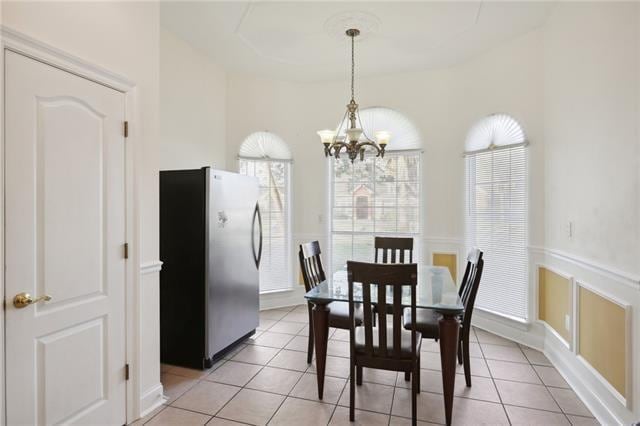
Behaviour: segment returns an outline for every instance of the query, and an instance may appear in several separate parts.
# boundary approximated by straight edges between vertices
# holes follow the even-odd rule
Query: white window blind
[[[262,217],[263,239],[263,250],[259,274],[260,284],[260,291],[264,292],[288,288],[291,286],[290,271],[290,211],[289,189],[290,185],[290,161],[284,161],[247,159],[241,158],[239,164],[240,173],[258,177],[260,190],[259,205]]]
[[[466,158],[466,231],[468,248],[477,247],[484,252],[484,269],[477,300],[475,306],[500,314],[522,320],[527,320],[528,280],[527,251],[528,229],[527,206],[528,197],[527,178],[527,146],[518,146],[495,149],[468,154]]]
[[[356,160],[354,164],[347,158],[332,160],[331,197],[332,274],[345,269],[347,260],[374,261],[374,236],[387,236],[418,237],[420,230],[420,173],[421,155],[419,151],[387,152],[384,158],[370,156],[363,161]],[[419,259],[419,240],[414,245],[414,260]]]

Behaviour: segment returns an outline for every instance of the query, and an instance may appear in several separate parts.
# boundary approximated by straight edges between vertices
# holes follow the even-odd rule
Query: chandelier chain
[[[355,43],[355,35],[351,35],[351,66],[352,64],[351,71],[351,100],[353,101],[355,98],[354,81],[355,83],[355,55],[354,51]]]

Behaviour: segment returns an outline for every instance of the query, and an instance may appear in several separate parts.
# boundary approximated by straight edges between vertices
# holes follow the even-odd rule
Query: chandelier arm
[[[334,149],[334,154],[336,158],[339,158],[340,151],[341,151],[343,147],[347,153],[349,149],[349,145],[347,143],[341,142],[336,142],[332,145],[333,151]]]
[[[340,135],[340,131],[342,130],[343,125],[346,121],[347,116],[348,114],[348,110],[345,110],[345,112],[337,130],[336,134],[334,138],[334,144],[338,142],[338,136]],[[346,133],[345,136],[346,138]]]
[[[371,146],[375,148],[376,150],[376,151],[380,152],[380,148],[379,147],[375,142],[366,141],[364,142],[359,142],[357,146],[358,148],[359,149],[364,146]]]

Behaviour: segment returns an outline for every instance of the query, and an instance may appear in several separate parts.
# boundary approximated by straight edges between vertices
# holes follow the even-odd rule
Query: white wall
[[[137,111],[131,123],[132,131],[136,133],[135,160],[138,202],[136,206],[139,219],[139,240],[131,243],[139,245],[139,262],[144,263],[155,262],[158,258],[158,169],[159,37],[159,4],[151,2],[3,2],[2,24],[6,26],[134,81],[138,87]],[[140,371],[140,394],[144,395],[151,389],[158,389],[160,376],[159,365],[159,342],[157,309],[158,299],[158,273],[152,273],[144,276],[140,284],[140,323],[142,328],[139,344],[142,349]]]
[[[627,327],[631,329],[630,369],[628,380],[632,384],[629,408],[621,404],[601,381],[575,355],[548,334],[545,339],[545,349],[552,360],[556,360],[578,393],[603,422],[631,423],[640,417],[640,343],[638,331],[640,327],[640,146],[640,3],[558,3],[544,28],[543,102],[545,151],[545,226],[544,251],[536,256],[541,262],[573,277],[577,283],[590,285],[599,293],[630,307],[632,314]],[[567,236],[566,227],[570,220],[574,225],[574,237]]]
[[[548,22],[545,32],[544,81],[544,137],[546,141],[546,191],[545,242],[547,247],[559,249],[631,273],[640,273],[640,214],[638,204],[638,135],[640,123],[638,119],[638,90],[640,69],[638,65],[638,4],[577,3],[558,5]],[[569,239],[565,231],[568,220],[574,223],[574,237]]]
[[[422,135],[424,152],[423,175],[425,220],[423,224],[426,249],[447,249],[452,246],[461,251],[464,231],[463,201],[464,162],[462,156],[466,132],[475,121],[493,112],[508,112],[520,120],[531,142],[532,166],[542,169],[543,144],[541,138],[541,32],[534,32],[499,46],[480,57],[452,68],[360,79],[356,80],[356,97],[362,108],[369,106],[384,106],[398,110],[412,120]],[[348,63],[345,59],[345,80],[305,84],[269,80],[243,75],[229,74],[227,92],[228,166],[234,168],[238,149],[245,136],[256,130],[269,130],[281,136],[291,147],[294,159],[293,174],[293,222],[294,244],[299,240],[317,238],[327,247],[327,163],[316,130],[337,125],[349,100]],[[532,242],[541,243],[543,236],[543,178],[537,173],[532,180]]]
[[[226,75],[223,69],[168,30],[162,28],[160,34],[160,170],[173,169],[198,168],[205,166],[211,166],[225,170],[226,162],[225,152],[226,146]]]

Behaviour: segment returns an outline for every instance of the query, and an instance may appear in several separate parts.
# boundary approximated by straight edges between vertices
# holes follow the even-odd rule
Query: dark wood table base
[[[460,323],[457,313],[453,315],[442,313],[443,315],[439,322],[440,352],[441,360],[442,376],[445,410],[446,424],[450,426],[451,422],[455,382]]]
[[[316,366],[318,393],[318,397],[321,401],[323,398],[323,394],[325,371],[329,326],[329,309],[327,308],[327,304],[322,304],[318,302],[314,302],[313,315],[313,330],[308,331],[313,333],[315,342]]]

